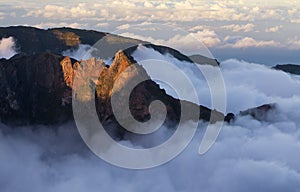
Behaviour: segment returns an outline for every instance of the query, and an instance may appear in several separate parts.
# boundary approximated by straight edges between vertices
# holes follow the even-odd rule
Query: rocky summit
[[[117,107],[122,109],[124,104],[121,100],[128,99],[130,112],[135,119],[143,122],[149,120],[151,116],[149,109],[150,104],[154,101],[159,100],[166,106],[167,116],[167,120],[174,122],[178,122],[181,116],[181,105],[185,105],[190,109],[200,110],[200,114],[198,119],[209,121],[212,114],[213,121],[224,120],[225,116],[221,113],[203,106],[199,106],[187,101],[181,101],[170,96],[153,81],[149,77],[143,67],[135,62],[133,58],[122,51],[117,52],[111,65],[107,66],[102,60],[97,60],[93,58],[89,60],[79,62],[70,58],[51,53],[41,53],[29,55],[18,54],[8,60],[4,59],[0,59],[0,115],[2,122],[18,124],[31,124],[36,123],[49,124],[63,122],[73,118],[72,109],[72,91],[76,90],[79,94],[74,97],[83,102],[91,101],[95,100],[97,110],[99,118],[102,122],[116,121],[114,115],[111,103],[114,95],[119,94]],[[141,82],[135,85],[130,93],[126,93],[126,86],[137,80]],[[89,86],[95,86],[95,93],[85,89]],[[189,120],[194,114],[187,114],[185,120]],[[123,94],[129,96],[129,98],[123,98]]]

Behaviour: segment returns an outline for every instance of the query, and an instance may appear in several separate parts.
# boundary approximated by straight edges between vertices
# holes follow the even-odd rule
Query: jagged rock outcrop
[[[91,59],[87,61],[78,62],[68,57],[47,53],[36,54],[28,56],[24,55],[17,55],[8,60],[0,59],[0,116],[3,122],[38,123],[54,123],[64,121],[72,118],[72,90],[84,89],[78,92],[83,94],[76,96],[84,102],[96,98],[96,107],[101,121],[114,121],[114,115],[112,111],[111,102],[112,95],[116,93],[120,94],[131,81],[145,76],[147,80],[142,82],[137,85],[130,94],[129,101],[130,111],[135,119],[142,121],[147,121],[150,117],[149,106],[152,101],[159,100],[165,104],[167,111],[167,119],[175,122],[180,119],[180,102],[184,102],[192,109],[200,108],[200,119],[209,120],[211,115],[211,110],[203,106],[198,106],[192,103],[185,101],[181,101],[168,95],[153,81],[148,76],[145,70],[123,51],[119,51],[115,56],[114,60],[111,66],[107,66],[100,60]],[[91,93],[87,90],[85,90],[87,83],[95,85],[96,93]],[[224,119],[224,115],[216,111],[213,111],[215,121]],[[120,81],[117,81],[118,78],[124,78]],[[74,82],[75,74],[77,82]],[[126,71],[129,67],[130,71]],[[124,106],[120,105],[120,108]]]
[[[135,119],[142,121],[146,121],[150,119],[149,107],[152,102],[156,100],[163,102],[167,110],[167,119],[175,122],[179,122],[181,111],[181,104],[189,106],[189,112],[193,112],[200,109],[200,117],[196,120],[201,119],[209,121],[212,113],[214,116],[213,121],[224,120],[224,115],[221,113],[216,111],[212,111],[206,107],[197,105],[187,101],[181,101],[170,96],[153,81],[149,77],[143,67],[135,63],[132,57],[128,56],[125,52],[119,51],[115,56],[114,61],[110,67],[103,70],[98,80],[97,89],[96,87],[99,109],[103,106],[105,106],[106,113],[99,113],[105,115],[104,119],[114,118],[111,108],[111,98],[114,93],[112,89],[116,90],[120,93],[128,91],[125,85],[132,84],[136,81],[141,82],[130,92],[129,103],[130,110]],[[116,83],[116,81],[120,76],[123,72],[121,83]],[[118,108],[125,108],[121,104]],[[192,115],[185,114],[189,117],[194,116]],[[130,66],[130,71],[124,71],[129,68]],[[109,95],[103,96],[104,92]],[[143,79],[149,79],[145,81],[140,81]],[[127,99],[125,96],[125,98],[121,97],[121,99]],[[121,101],[116,103],[122,103]]]
[[[96,101],[98,113],[100,120],[104,121],[113,120],[115,119],[111,104],[112,103],[111,99],[114,94],[121,94],[119,103],[118,101],[114,103],[120,109],[125,108],[126,103],[122,101],[128,99],[129,105],[130,111],[134,118],[140,121],[146,121],[150,119],[149,107],[152,102],[156,100],[163,102],[167,110],[167,120],[171,120],[173,122],[178,122],[180,118],[181,108],[181,104],[188,105],[191,113],[192,112],[200,109],[200,115],[197,119],[202,119],[208,121],[210,120],[211,110],[203,106],[199,106],[190,102],[185,101],[181,101],[170,96],[153,81],[150,78],[142,66],[138,65],[125,51],[119,51],[115,56],[112,64],[108,67],[101,61],[97,61],[93,59],[81,62],[81,65],[75,64],[73,68],[73,75],[75,74],[79,75],[79,85],[73,85],[72,89],[79,89],[87,80],[87,75],[91,78],[96,87]],[[213,121],[224,120],[224,115],[216,111],[212,111],[214,116]],[[128,89],[127,85],[133,84],[134,81],[141,82],[132,89]],[[86,101],[93,98],[91,94],[90,94],[84,99],[80,99]],[[85,67],[85,70],[78,70],[78,66]],[[83,91],[84,95],[89,91]],[[192,117],[193,115],[187,115],[187,117]],[[117,81],[118,77],[122,80]],[[84,87],[88,88],[89,84]],[[130,95],[127,99],[126,95]],[[131,92],[126,94],[129,90]]]

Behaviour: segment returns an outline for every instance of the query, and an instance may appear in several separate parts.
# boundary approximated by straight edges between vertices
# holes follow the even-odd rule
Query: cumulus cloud
[[[227,1],[225,4],[224,1],[214,1],[208,4],[204,1],[193,1],[189,0],[179,1],[171,1],[166,3],[165,1],[148,1],[144,3],[137,2],[137,1],[126,0],[124,1],[103,1],[101,4],[97,3],[92,4],[92,6],[88,6],[84,3],[80,3],[69,8],[69,9],[56,5],[48,5],[43,8],[44,9],[30,10],[23,16],[34,16],[36,17],[43,16],[47,18],[64,18],[68,16],[72,18],[89,18],[101,15],[99,9],[100,8],[108,10],[109,14],[105,14],[105,20],[123,20],[125,17],[129,23],[129,21],[136,21],[142,18],[146,20],[150,18],[154,21],[196,21],[200,19],[207,19],[221,21],[246,21],[264,18],[266,19],[271,18],[283,18],[287,16],[281,11],[282,7],[275,5],[264,10],[265,5],[247,4],[234,1]],[[126,10],[120,12],[118,7],[126,7]]]
[[[109,24],[105,22],[103,23],[97,23],[96,26],[99,27],[105,27],[109,26]]]
[[[284,27],[281,25],[277,26],[276,26],[268,28],[264,31],[268,32],[277,32]]]
[[[130,24],[124,24],[117,27],[118,30],[122,30],[129,29],[130,28]]]
[[[145,1],[144,3],[144,7],[149,8],[153,8],[154,7],[152,3],[148,1]]]
[[[204,29],[206,30],[183,34],[179,34],[172,36],[169,37],[169,39],[156,38],[156,39],[149,36],[146,37],[141,35],[138,35],[128,32],[121,33],[120,35],[133,38],[142,40],[156,44],[167,46],[177,49],[189,55],[200,50],[202,50],[205,46],[207,47],[211,47],[219,45],[221,41],[215,31],[207,29]]]
[[[0,186],[3,191],[44,191],[48,192],[73,191],[124,191],[124,189],[134,191],[164,191],[168,192],[179,191],[200,191],[217,192],[221,191],[232,192],[298,191],[300,187],[300,157],[299,153],[300,147],[299,141],[300,129],[299,111],[300,103],[300,80],[283,72],[273,70],[265,66],[232,60],[221,62],[221,66],[229,93],[227,97],[230,101],[227,106],[236,111],[268,101],[278,102],[278,108],[269,121],[260,122],[248,116],[237,118],[233,123],[224,125],[216,142],[208,153],[204,155],[198,155],[197,151],[205,130],[206,124],[201,122],[194,138],[185,151],[170,162],[153,169],[136,171],[117,168],[99,159],[89,151],[79,136],[74,123],[69,123],[58,126],[48,126],[18,127],[18,129],[12,129],[1,124],[0,133]],[[135,137],[125,137],[132,146],[149,142]],[[165,136],[159,134],[160,138]]]
[[[2,38],[0,41],[0,58],[4,58],[8,59],[15,55],[17,53],[15,49],[15,42],[13,38],[14,37],[10,37],[6,38]]]
[[[249,23],[245,25],[238,25],[234,24],[222,26],[221,28],[223,28],[227,30],[229,30],[233,32],[241,32],[239,31],[245,32],[249,32],[253,30],[255,26],[254,24],[250,23]]]
[[[128,8],[132,8],[137,7],[136,2],[129,1],[123,0],[121,1],[114,1],[110,4],[117,6],[122,6]]]
[[[168,6],[164,3],[160,3],[162,4],[157,5],[156,8],[159,9],[168,9]]]
[[[44,8],[37,10],[30,11],[23,16],[24,17],[33,16],[38,17],[42,16],[46,18],[56,19],[69,18],[83,18],[92,17],[96,15],[96,11],[94,10],[90,10],[90,8],[84,3],[80,3],[76,6],[68,8],[63,6],[53,5],[50,4],[45,6]]]
[[[239,48],[256,47],[276,47],[280,46],[280,43],[273,40],[266,41],[262,40],[261,41],[257,40],[253,39],[255,38],[249,37],[238,38],[234,37],[234,38],[228,36],[224,39],[225,43],[224,47]]]
[[[210,27],[202,25],[196,25],[198,26],[194,26],[189,29],[189,32],[192,32],[203,31],[204,29],[208,29]]]
[[[251,32],[251,36],[255,35],[257,39],[262,39],[261,41],[250,39],[241,40],[240,44],[235,46],[239,47],[241,43],[253,47],[255,44],[259,46],[272,46],[273,42],[266,40],[267,35],[262,32],[278,32],[282,27],[273,26],[267,29],[263,29],[259,34],[257,30],[261,27],[259,23],[264,22],[274,23],[275,25],[297,29],[296,23],[299,23],[299,17],[297,4],[289,2],[283,2],[282,5],[270,1],[257,3],[250,2],[246,3],[242,1],[228,1],[224,2],[219,0],[208,3],[202,0],[198,1],[191,0],[175,1],[148,1],[141,3],[135,0],[113,1],[109,1],[105,0],[100,3],[93,3],[89,4],[81,3],[73,3],[66,6],[63,4],[54,4],[42,5],[35,7],[25,6],[18,6],[26,13],[22,15],[22,20],[31,20],[26,23],[33,23],[36,19],[31,17],[41,18],[46,21],[40,23],[36,23],[37,26],[50,26],[64,24],[76,27],[103,30],[103,26],[94,22],[110,23],[112,27],[105,28],[106,31],[113,31],[117,25],[121,29],[128,28],[128,25],[133,26],[138,23],[148,22],[173,24],[186,29],[190,32],[195,33],[206,30],[219,32],[220,33],[225,31],[226,35],[236,35],[236,33]],[[207,42],[203,42],[209,47],[219,44],[217,38],[208,37]],[[285,45],[281,38],[276,38],[283,45]],[[210,23],[210,27],[203,26],[206,22]],[[222,20],[227,25],[219,26]],[[288,34],[294,35],[293,29]],[[121,11],[120,7],[127,7]],[[50,25],[42,25],[48,23]],[[286,22],[284,21],[290,21],[291,23]],[[195,27],[191,26],[199,25]]]
[[[196,32],[194,33],[189,33],[186,35],[176,35],[167,40],[163,42],[164,44],[165,45],[177,48],[180,50],[184,50],[186,52],[190,52],[194,50],[199,50],[202,46],[203,48],[203,44],[208,47],[212,47],[218,45],[221,41],[215,31],[214,31],[206,29],[205,30]]]
[[[300,23],[300,19],[296,19],[298,18],[294,19],[296,18],[292,19],[291,18],[291,23]]]

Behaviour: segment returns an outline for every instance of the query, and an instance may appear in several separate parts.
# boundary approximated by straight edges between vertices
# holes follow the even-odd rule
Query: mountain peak
[[[124,65],[129,66],[132,62],[131,63],[132,59],[129,58],[131,57],[127,55],[123,50],[119,50],[115,55],[114,58],[114,62],[113,60],[112,66],[117,65],[123,64]]]
[[[132,57],[126,54],[123,50],[120,50],[115,54],[113,62],[109,68],[109,71],[115,76],[119,76],[119,74],[123,72],[125,69],[133,64],[137,63],[136,62]]]

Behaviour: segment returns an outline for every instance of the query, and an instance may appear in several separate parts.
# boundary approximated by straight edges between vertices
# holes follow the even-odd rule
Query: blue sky
[[[197,44],[192,40],[185,37],[189,34],[204,44],[211,52],[214,57],[222,60],[230,58],[244,59],[248,61],[270,64],[283,63],[300,63],[300,35],[299,31],[300,19],[300,4],[299,0],[280,1],[276,0],[267,0],[262,2],[255,0],[246,1],[240,0],[223,1],[219,0],[210,1],[198,0],[168,1],[163,0],[147,1],[143,2],[136,0],[112,1],[97,1],[93,0],[82,3],[79,1],[51,1],[47,0],[42,2],[34,1],[12,1],[0,0],[0,26],[23,25],[28,25],[43,28],[49,28],[61,26],[65,26],[110,32],[114,32],[133,37],[137,37],[149,40],[158,40],[157,42],[163,42],[183,51],[188,54],[195,53],[190,50],[197,50]],[[162,24],[179,28],[186,33],[177,34],[160,31],[161,35],[159,40],[155,35],[159,32],[155,28],[155,24]]]

